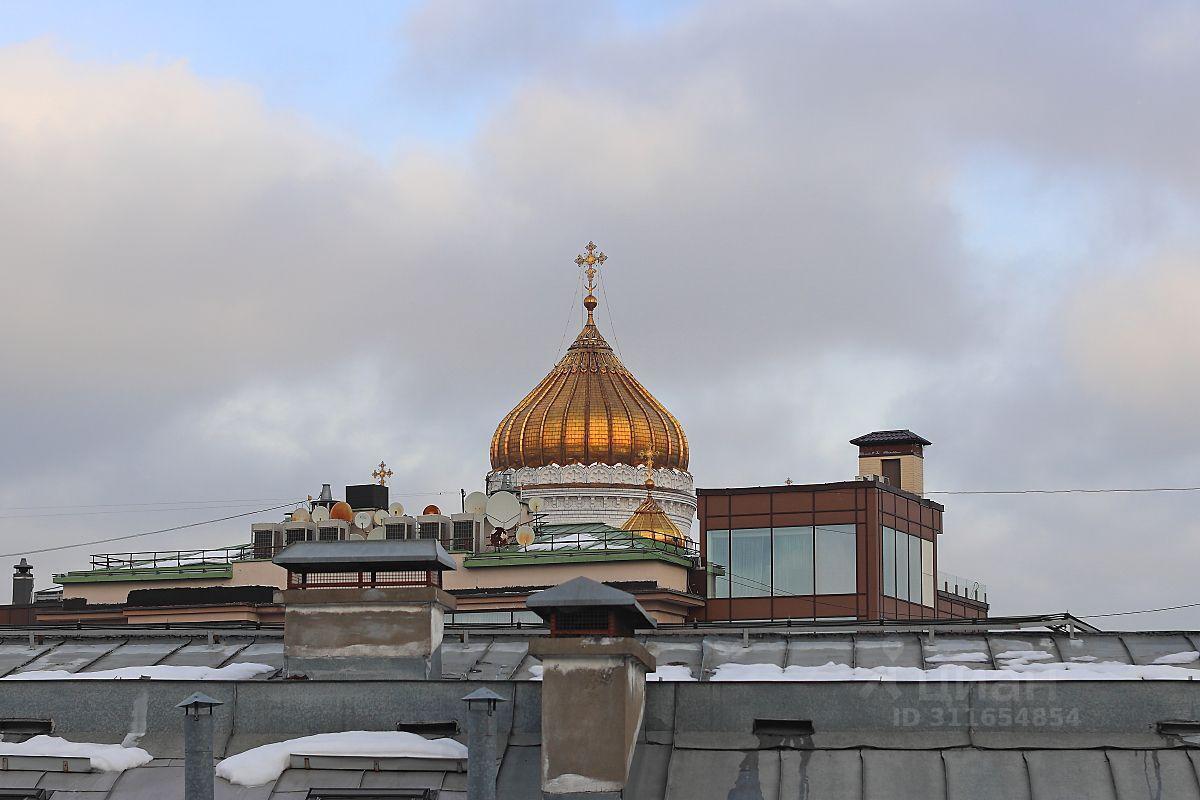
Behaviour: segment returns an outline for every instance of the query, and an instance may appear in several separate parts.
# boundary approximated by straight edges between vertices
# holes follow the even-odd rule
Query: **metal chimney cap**
[[[460,699],[465,702],[480,701],[503,702],[507,702],[507,699],[486,687],[481,687]]]
[[[179,708],[188,709],[197,708],[210,708],[225,704],[222,702],[197,691],[174,707]]]
[[[14,565],[17,574],[23,576],[27,576],[32,572],[33,566],[27,562],[26,558],[22,557],[20,563]]]

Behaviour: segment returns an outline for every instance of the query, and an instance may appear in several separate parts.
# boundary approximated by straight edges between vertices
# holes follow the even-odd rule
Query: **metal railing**
[[[232,547],[212,549],[163,551],[149,551],[91,555],[91,570],[131,570],[226,565],[239,561],[272,557],[275,553],[275,547],[268,545],[257,545],[249,543]]]
[[[645,551],[652,550],[691,559],[699,559],[699,552],[695,544],[685,537],[672,538],[655,538],[647,532],[629,531],[614,531],[598,532],[572,531],[552,534],[541,533],[535,542],[527,546],[510,543],[498,548],[487,547],[477,555],[503,555],[515,553],[535,552],[580,553]]]
[[[981,602],[987,602],[987,586],[981,582],[952,574],[939,571],[937,575],[937,584],[941,591],[960,597]]]

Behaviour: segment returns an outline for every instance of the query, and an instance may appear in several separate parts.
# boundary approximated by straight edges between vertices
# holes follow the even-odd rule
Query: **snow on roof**
[[[236,663],[221,667],[185,666],[179,665],[135,666],[89,672],[72,672],[65,670],[37,670],[8,675],[0,679],[24,681],[43,680],[138,680],[142,679],[202,681],[211,680],[249,680],[261,675],[275,672],[276,668],[269,665],[257,663]]]
[[[467,747],[449,738],[426,739],[417,734],[404,731],[350,731],[312,735],[260,746],[223,760],[217,765],[216,775],[234,784],[245,786],[260,786],[276,780],[288,767],[292,755],[356,756],[402,758],[462,759],[467,758]]]
[[[19,743],[0,742],[0,755],[9,756],[77,757],[90,759],[92,769],[107,772],[121,772],[151,762],[152,756],[141,748],[127,748],[120,745],[79,742],[72,742],[62,738],[45,735],[38,735]]]

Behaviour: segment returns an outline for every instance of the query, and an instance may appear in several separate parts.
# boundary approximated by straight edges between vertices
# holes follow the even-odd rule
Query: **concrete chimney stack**
[[[582,577],[530,596],[526,605],[549,622],[552,637],[532,640],[529,650],[543,664],[541,754],[543,798],[618,800],[625,787],[644,716],[646,673],[655,669],[655,658],[632,635],[636,629],[652,629],[657,625],[631,594]]]

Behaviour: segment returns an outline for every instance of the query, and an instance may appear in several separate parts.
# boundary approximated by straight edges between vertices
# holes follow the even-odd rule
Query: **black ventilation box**
[[[345,486],[345,500],[354,510],[369,509],[386,509],[389,504],[389,495],[387,486],[375,484]]]

